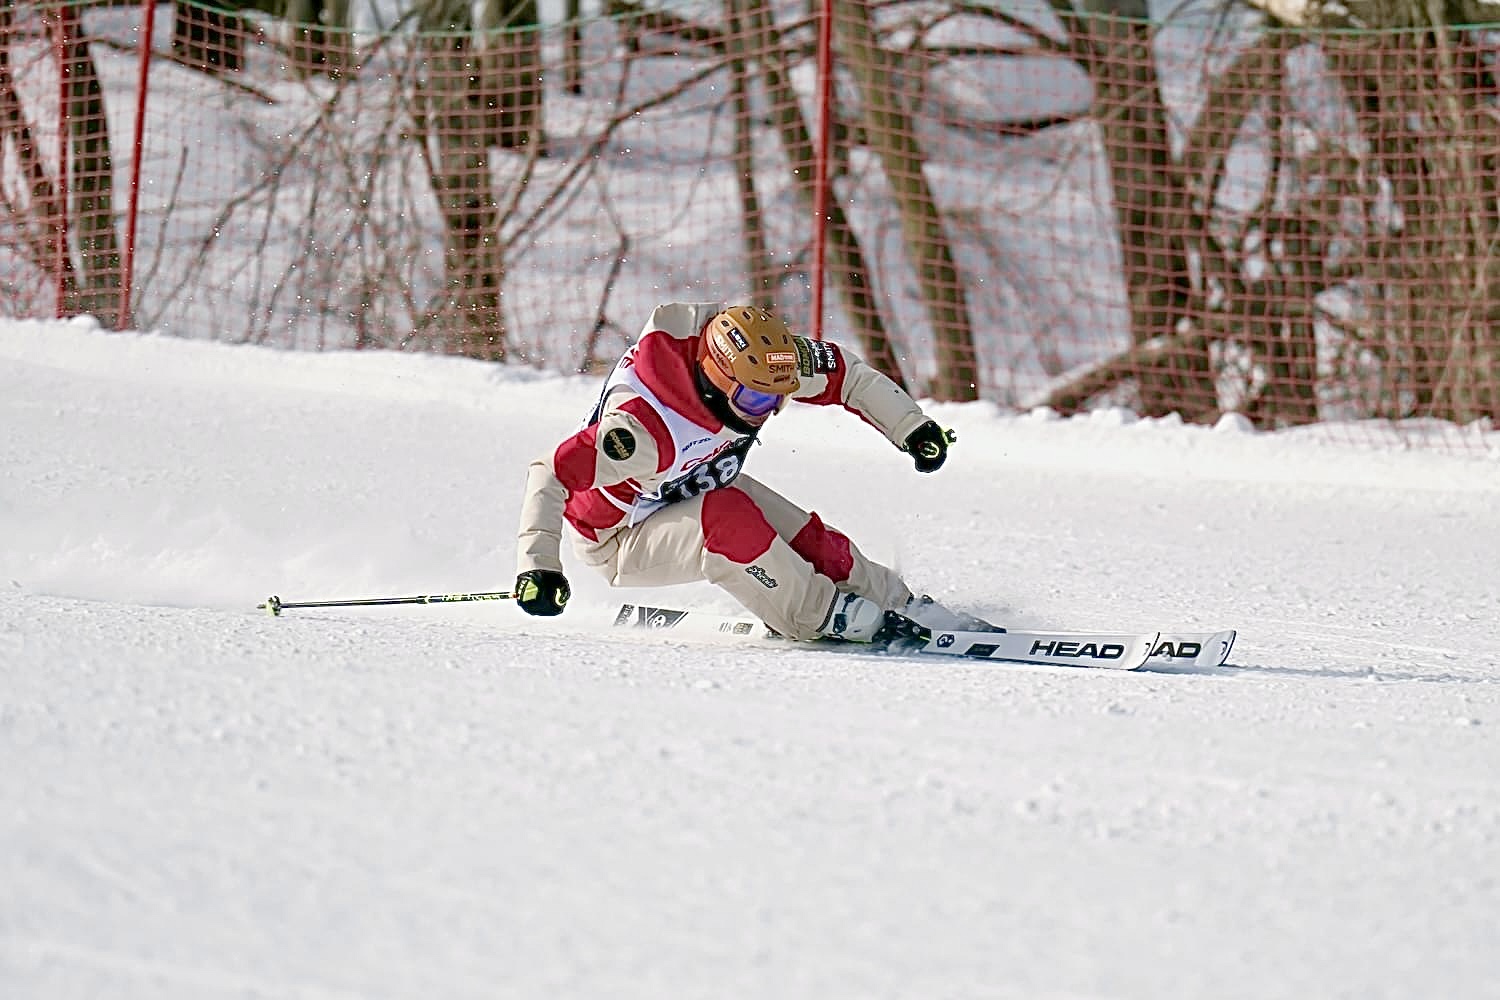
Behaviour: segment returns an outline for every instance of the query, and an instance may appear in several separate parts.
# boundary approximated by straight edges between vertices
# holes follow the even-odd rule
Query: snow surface
[[[1133,419],[1117,410],[1069,420],[972,404],[931,407],[960,436],[948,468],[922,477],[876,434],[839,412],[803,406],[771,423],[750,471],[821,514],[942,601],[1014,626],[1240,629],[1231,664],[1217,670],[1126,673],[907,659],[786,646],[737,647],[604,630],[619,601],[646,597],[727,612],[735,607],[708,586],[615,592],[574,563],[575,604],[558,620],[529,619],[508,603],[259,613],[256,602],[507,589],[525,463],[571,430],[590,406],[597,383],[428,356],[291,353],[98,330],[79,322],[0,322],[0,779],[0,995],[18,1000],[211,998],[1500,997],[1500,573],[1500,460],[1435,452],[1340,450],[1309,434],[1271,435]]]

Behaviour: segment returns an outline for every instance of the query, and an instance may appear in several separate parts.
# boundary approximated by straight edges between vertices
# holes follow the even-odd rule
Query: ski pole
[[[511,592],[479,592],[471,593],[370,598],[323,601],[287,602],[274,595],[270,597],[263,603],[257,605],[257,609],[264,610],[273,616],[279,616],[284,609],[299,608],[373,606],[413,604],[432,604],[514,599],[515,595]]]

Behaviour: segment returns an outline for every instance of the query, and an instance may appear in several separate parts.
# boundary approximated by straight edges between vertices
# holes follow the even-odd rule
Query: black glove
[[[571,595],[570,588],[566,578],[562,573],[549,570],[529,570],[518,575],[515,586],[515,599],[518,606],[528,614],[536,616],[555,616],[562,613]]]
[[[949,443],[957,439],[952,431],[945,431],[934,420],[928,420],[910,433],[905,441],[904,450],[911,454],[916,470],[923,473],[934,472],[945,463]]]

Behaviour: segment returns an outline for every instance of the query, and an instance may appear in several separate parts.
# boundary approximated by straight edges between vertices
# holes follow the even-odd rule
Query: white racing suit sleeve
[[[577,432],[558,446],[551,455],[533,461],[529,467],[517,538],[518,574],[533,569],[561,570],[561,534],[565,508],[570,497],[586,491],[650,477],[657,472],[659,450],[652,436],[636,417],[613,406],[636,397],[630,393],[620,393],[598,422]]]
[[[838,345],[827,341],[812,341],[798,337],[797,342],[801,380],[801,387],[792,397],[800,401],[823,405],[841,405],[879,430],[898,448],[903,448],[907,437],[928,418],[914,399],[891,379]]]
[[[562,521],[568,491],[554,473],[551,459],[536,459],[529,466],[517,542],[517,574],[536,569],[562,572],[563,568],[560,557]]]
[[[710,319],[726,307],[722,302],[673,302],[657,306],[648,317],[641,331],[641,335],[660,330],[668,331],[679,337],[693,336],[699,333]]]

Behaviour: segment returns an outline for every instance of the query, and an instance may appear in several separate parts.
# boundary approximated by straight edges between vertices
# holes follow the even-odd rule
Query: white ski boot
[[[874,602],[854,593],[837,593],[835,597],[827,620],[819,631],[822,636],[852,642],[873,642],[886,626],[886,611]]]

